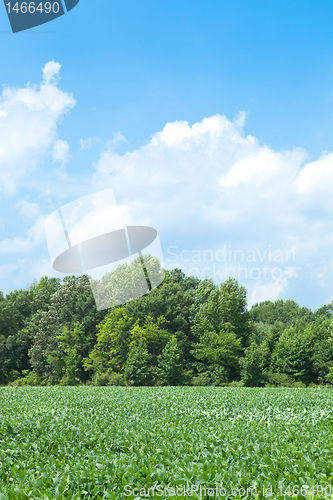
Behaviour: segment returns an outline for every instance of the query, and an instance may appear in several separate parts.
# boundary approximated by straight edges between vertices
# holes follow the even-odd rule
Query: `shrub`
[[[266,377],[267,383],[264,385],[267,387],[292,387],[295,382],[295,381],[283,373],[278,373],[268,372],[267,374],[266,372]]]
[[[113,386],[122,386],[126,385],[125,382],[124,375],[116,373],[110,373],[109,376],[109,381],[108,385]]]
[[[231,387],[244,387],[244,382],[242,381],[233,381],[229,383],[228,386]]]
[[[329,368],[329,372],[326,376],[326,379],[329,384],[332,385],[333,385],[333,367],[331,367]]]
[[[29,372],[29,370],[23,370],[22,373],[24,377],[17,378],[12,382],[11,382],[7,385],[14,386],[38,386],[45,385],[44,381],[41,378],[37,373],[33,371]]]
[[[300,381],[299,381],[292,383],[290,387],[299,388],[303,388],[307,387],[306,384]]]
[[[108,384],[108,374],[106,373],[102,374],[97,374],[93,376],[93,384],[96,386],[107,386]]]
[[[195,386],[207,386],[212,385],[212,376],[211,372],[203,372],[192,378],[192,385]]]
[[[322,386],[322,385],[314,383],[315,382],[311,382],[308,386],[310,388],[321,388]]]
[[[184,370],[183,377],[183,385],[185,386],[189,386],[193,385],[193,371],[191,370]]]
[[[10,383],[11,383],[20,378],[21,376],[20,372],[16,370],[11,370],[13,371],[10,371],[7,377],[7,381]]]
[[[114,373],[105,373],[101,374],[96,374],[93,378],[93,382],[92,380],[93,385],[98,386],[124,386],[125,384],[124,376],[122,374]]]

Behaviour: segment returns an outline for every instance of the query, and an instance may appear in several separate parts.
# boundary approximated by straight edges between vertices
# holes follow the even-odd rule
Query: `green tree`
[[[331,385],[333,385],[333,367],[329,367],[329,370],[326,376],[326,378],[327,382]]]
[[[213,289],[210,293],[207,300],[199,310],[193,323],[192,331],[197,341],[207,332],[214,332],[218,334],[222,331],[232,331],[240,341],[244,348],[249,342],[252,330],[249,314],[246,307],[246,291],[244,287],[240,287],[235,279],[230,278],[221,284],[220,288]]]
[[[179,331],[183,331],[186,336],[190,335],[191,317],[191,307],[195,301],[195,293],[199,280],[192,277],[186,277],[180,270],[176,269],[172,271],[166,271],[166,276],[164,282],[157,288],[153,290],[148,294],[126,304],[126,312],[129,316],[140,320],[141,325],[149,315],[156,321],[159,317],[163,316],[168,324],[168,330],[173,333]]]
[[[272,328],[270,324],[259,322],[257,323],[253,323],[252,328],[251,343],[254,342],[258,345],[259,345],[265,340],[269,337]]]
[[[85,358],[89,353],[96,341],[96,327],[105,317],[107,311],[97,311],[88,276],[83,275],[79,277],[68,277],[64,279],[63,283],[56,292],[52,295],[51,302],[46,311],[42,313],[38,329],[34,339],[34,343],[29,352],[32,366],[39,376],[43,377],[50,382],[58,382],[59,378],[55,371],[55,367],[51,360],[50,356],[53,352],[57,352],[59,348],[59,337],[65,328],[70,331],[73,331],[75,323],[79,323],[83,330],[87,339],[89,339],[89,347],[86,347]]]
[[[315,325],[315,340],[313,348],[312,364],[315,376],[318,381],[322,383],[330,373],[330,369],[333,365],[333,321],[327,317],[321,317],[324,319],[320,323]]]
[[[52,278],[43,277],[40,281],[32,284],[29,290],[21,290],[10,293],[5,298],[0,293],[0,382],[7,382],[8,374],[15,370],[20,372],[31,369],[28,353],[31,347],[36,333],[38,329],[39,322],[43,311],[46,311],[53,295],[57,289],[60,280]]]
[[[105,308],[115,307],[131,301],[146,294],[151,288],[155,288],[163,279],[165,274],[161,266],[159,259],[153,257],[149,254],[145,254],[135,259],[128,265],[127,263],[119,265],[111,273],[105,274],[100,281],[92,281],[92,286],[95,294],[98,298],[98,302]]]
[[[129,353],[129,355],[126,364],[125,373],[125,377],[129,384],[135,386],[144,386],[152,384],[152,375],[151,360],[152,356],[148,352],[143,343],[142,342],[137,345],[133,346]]]
[[[116,307],[110,311],[102,322],[97,327],[97,342],[87,358],[84,361],[85,370],[92,370],[99,374],[111,371],[116,372],[123,372],[130,348],[130,344],[133,339],[130,333],[131,330],[136,323],[135,319],[128,316],[124,307]]]
[[[193,293],[195,300],[190,309],[190,315],[191,327],[198,313],[202,307],[207,302],[210,295],[213,291],[218,289],[217,285],[215,285],[212,279],[205,278],[205,279],[200,281],[197,287]]]
[[[245,386],[252,387],[258,387],[263,385],[266,381],[265,372],[269,369],[271,355],[266,342],[264,341],[259,345],[253,341],[245,352],[245,357],[239,359],[241,370],[241,377]]]
[[[156,371],[159,382],[163,385],[167,385],[172,386],[181,385],[183,378],[183,368],[184,364],[182,351],[179,345],[175,336],[173,336],[166,345],[162,352],[162,355],[158,355],[158,367]]]
[[[253,305],[250,311],[251,318],[256,322],[261,322],[268,323],[272,325],[277,321],[284,324],[295,326],[297,321],[304,327],[306,324],[315,320],[315,314],[310,310],[306,308],[301,308],[294,300],[278,300],[274,302],[266,301]]]
[[[204,368],[212,372],[220,368],[223,368],[227,379],[237,378],[239,369],[238,361],[241,350],[241,341],[238,339],[233,331],[229,330],[225,327],[222,327],[221,331],[217,334],[214,330],[206,331],[202,334],[198,343],[194,344],[192,352],[196,359],[202,363],[201,368],[199,364],[199,370],[202,372]]]
[[[57,380],[64,385],[78,385],[84,378],[83,359],[91,343],[91,339],[88,339],[81,324],[76,323],[72,331],[69,330],[65,327],[60,334],[56,337],[58,341],[56,350],[50,353],[48,358],[48,362],[52,367]]]
[[[311,364],[314,334],[314,330],[313,325],[309,324],[304,330],[298,330],[292,326],[282,333],[277,343],[273,352],[271,361],[270,372],[282,373],[297,381],[305,383],[310,383],[312,376],[312,362]]]
[[[320,317],[322,316],[326,318],[331,318],[331,317],[333,313],[333,300],[330,304],[326,305],[323,306],[316,311],[315,314],[316,317]]]
[[[179,332],[183,333],[182,347],[184,354],[184,360],[185,364],[190,365],[195,360],[190,353],[192,343],[194,339],[192,335],[191,327],[193,322],[193,316],[192,307],[195,303],[197,289],[200,282],[197,278],[191,277],[187,277],[178,269],[170,271],[166,271],[166,275],[162,284],[148,294],[126,304],[126,312],[129,316],[140,320],[141,327],[149,315],[156,322],[158,318],[164,316],[167,330],[172,334],[179,336]]]
[[[130,348],[134,347],[140,344],[145,346],[152,357],[152,361],[155,365],[157,362],[157,357],[161,354],[163,349],[171,338],[173,334],[164,326],[168,326],[167,322],[163,316],[157,318],[156,320],[150,316],[147,316],[142,326],[141,327],[138,320],[130,332],[131,341],[130,344]],[[176,334],[181,341],[183,334],[182,332],[176,332]]]

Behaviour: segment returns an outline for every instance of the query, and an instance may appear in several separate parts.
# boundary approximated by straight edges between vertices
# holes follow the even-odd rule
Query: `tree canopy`
[[[333,383],[333,303],[324,306],[314,312],[298,305],[294,300],[257,303],[248,310],[246,290],[231,277],[218,286],[211,280],[186,276],[180,269],[165,272],[165,281],[145,295],[102,311],[97,310],[89,276],[68,277],[63,280],[45,277],[31,285],[29,289],[16,290],[5,297],[0,292],[0,384],[51,384],[74,385],[87,383],[104,384],[152,385],[210,384],[219,385],[235,384],[251,386],[329,384]],[[127,287],[131,288],[131,267],[125,266],[105,283],[109,296],[121,303],[119,280],[125,275]],[[149,264],[158,274],[163,272],[156,261]]]

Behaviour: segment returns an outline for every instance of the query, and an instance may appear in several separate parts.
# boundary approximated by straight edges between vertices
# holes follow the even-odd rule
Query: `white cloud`
[[[52,60],[45,65],[43,69],[43,79],[45,84],[56,84],[59,78],[59,74],[61,67],[61,65],[53,60]]]
[[[80,141],[80,149],[83,150],[89,150],[94,144],[98,142],[98,138],[94,136],[89,136],[89,137],[85,139],[81,138]]]
[[[70,148],[67,142],[63,140],[57,140],[54,145],[53,152],[52,150],[52,155],[53,161],[62,163],[61,164],[61,168],[65,168],[65,167],[70,160],[71,159]]]
[[[23,217],[35,218],[38,216],[39,212],[39,208],[38,204],[32,203],[25,200],[22,200],[17,203],[18,208],[19,206],[19,211],[20,215],[25,216]]]
[[[20,258],[13,264],[4,264],[0,265],[0,276],[1,284],[5,283],[9,281],[11,286],[7,293],[16,289],[27,288],[34,282],[39,280],[44,276],[54,276],[62,278],[61,273],[55,273],[51,266],[49,258],[44,255],[39,258]]]
[[[118,201],[130,207],[137,222],[151,225],[160,231],[163,241],[176,246],[179,254],[178,267],[186,268],[185,272],[197,267],[200,274],[204,269],[219,282],[219,276],[213,268],[213,263],[186,263],[181,261],[180,250],[209,249],[215,252],[227,244],[233,249],[264,251],[294,252],[294,262],[267,263],[268,256],[261,263],[259,257],[254,263],[233,261],[234,267],[239,264],[247,269],[239,279],[249,288],[250,302],[267,297],[275,299],[286,293],[290,298],[294,291],[302,301],[307,293],[308,301],[316,288],[316,300],[333,300],[333,275],[323,281],[324,269],[333,268],[333,199],[331,192],[333,177],[333,154],[324,154],[318,160],[309,162],[307,152],[298,148],[288,151],[275,151],[242,131],[246,114],[240,114],[233,123],[223,116],[215,115],[191,126],[185,120],[166,124],[162,131],[154,134],[149,144],[121,155],[106,149],[95,164],[94,185],[96,190],[112,185]],[[270,279],[264,280],[263,268],[266,264],[271,270],[277,269]],[[261,269],[261,277],[252,278],[249,272],[255,268]],[[225,268],[231,263],[227,262],[221,266]],[[305,280],[304,287],[298,284]],[[313,263],[310,274],[309,263]],[[252,271],[256,277],[259,271]]]
[[[256,303],[258,303],[269,300],[274,301],[288,288],[290,278],[297,278],[298,274],[296,269],[288,267],[283,271],[280,272],[278,277],[270,282],[256,282],[248,287],[248,302],[249,308]]]
[[[164,250],[166,266],[181,267],[188,273],[211,276],[220,281],[233,274],[249,291],[249,302],[281,298],[293,298],[305,305],[314,307],[333,300],[333,198],[331,194],[333,179],[333,153],[325,153],[318,159],[310,161],[307,152],[298,148],[288,151],[276,151],[243,132],[246,113],[240,113],[233,122],[218,114],[191,126],[185,121],[168,122],[161,131],[155,133],[148,144],[125,154],[115,153],[116,144],[126,139],[119,133],[110,141],[95,163],[92,179],[73,178],[60,172],[55,184],[43,184],[45,197],[61,191],[69,202],[90,192],[112,187],[121,213],[133,223],[151,225],[158,230]],[[5,88],[0,99],[0,190],[7,195],[13,194],[39,162],[50,156],[64,167],[70,159],[69,143],[57,137],[57,125],[66,112],[75,105],[74,97],[58,88],[60,65],[51,60],[43,69],[43,82],[39,87],[29,86],[19,89]],[[44,220],[40,217],[24,235],[3,239],[0,243],[0,252],[4,254],[36,252],[38,248],[45,248]],[[38,205],[22,200],[19,204],[21,216],[38,217]],[[202,256],[205,249],[214,255],[213,259],[186,260],[181,258],[182,251],[192,252],[196,249]],[[215,257],[225,244],[232,254],[238,251],[238,257],[220,261]],[[92,136],[80,141],[81,149],[88,149],[99,139]],[[15,273],[23,272],[29,260],[23,258]],[[172,245],[179,259],[171,259],[166,250]],[[241,252],[256,255],[253,261],[240,258]],[[100,211],[100,220],[113,217],[110,211]],[[76,229],[78,236],[82,229],[92,225],[87,217],[83,226]],[[293,252],[294,258],[287,260],[287,251]]]
[[[27,253],[28,253],[34,250],[45,241],[45,216],[40,216],[30,229],[28,229],[26,237],[22,237],[6,238],[0,241],[0,254]]]
[[[305,154],[300,150],[295,150],[291,152],[278,153],[263,145],[255,155],[244,158],[236,162],[230,169],[227,174],[221,177],[220,183],[222,188],[238,188],[243,184],[248,186],[250,185],[262,188],[266,185],[268,188],[276,181],[278,182],[284,172],[284,181],[288,180],[292,181],[293,175],[297,175],[300,166],[303,162],[305,158]]]
[[[332,187],[333,183],[333,153],[325,153],[317,160],[306,164],[297,179],[296,186],[299,197],[305,210],[312,210],[313,214],[317,214],[319,210],[322,214],[322,216],[325,212],[327,217],[331,217],[333,209]]]
[[[57,79],[61,66],[53,61],[46,64],[43,71],[43,82],[39,87],[30,85],[23,88],[5,87],[0,97],[0,191],[7,195],[14,195],[18,187],[26,175],[34,170],[38,162],[44,159],[49,150],[53,147],[57,139],[57,124],[64,114],[75,105],[75,99],[69,94],[57,88]]]
[[[109,150],[114,150],[118,144],[122,142],[126,142],[126,138],[119,132],[118,132],[114,134],[113,138],[109,141],[106,144]]]
[[[98,137],[94,136],[89,136],[89,137],[85,139],[81,138],[80,141],[80,149],[83,150],[87,150],[91,149],[92,146],[97,144],[101,141]],[[126,138],[119,132],[118,132],[114,134],[113,138],[106,143],[106,147],[110,150],[114,150],[118,144],[122,142],[126,142]]]

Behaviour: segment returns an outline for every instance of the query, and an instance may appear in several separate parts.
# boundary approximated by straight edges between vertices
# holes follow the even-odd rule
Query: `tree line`
[[[169,385],[296,386],[333,385],[333,303],[324,306],[315,312],[300,306],[293,300],[264,301],[247,309],[246,289],[231,278],[216,286],[211,279],[200,279],[185,275],[179,268],[167,272],[163,283],[149,293],[139,298],[103,311],[97,311],[88,275],[67,277],[63,280],[44,277],[29,288],[12,292],[5,297],[0,292],[0,385],[79,385],[83,384],[106,385]]]

